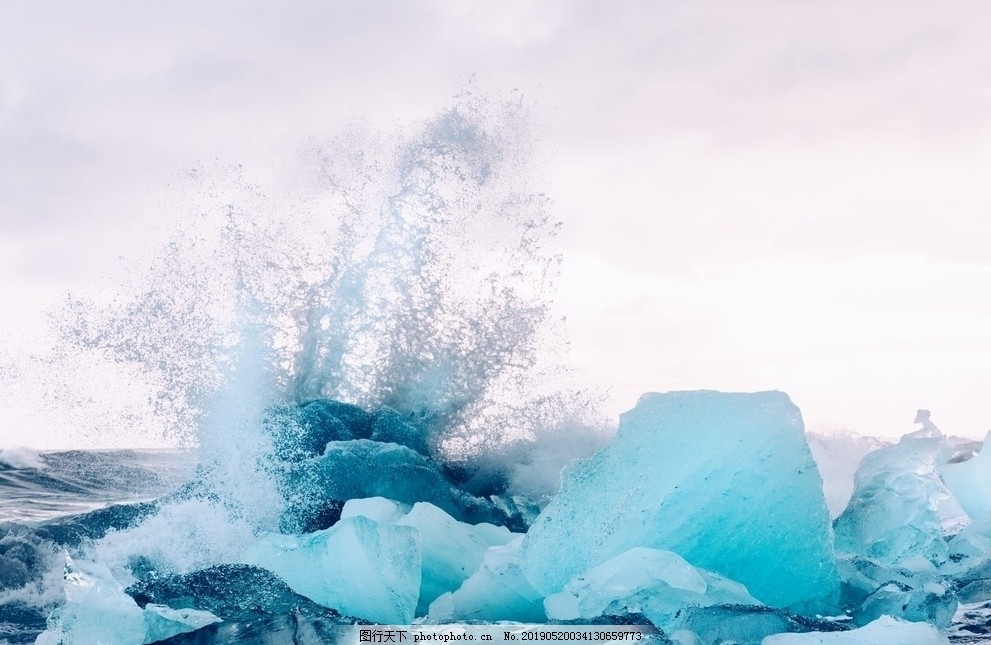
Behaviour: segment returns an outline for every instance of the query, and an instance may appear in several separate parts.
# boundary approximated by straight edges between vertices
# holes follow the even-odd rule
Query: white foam
[[[25,447],[13,447],[15,448],[0,449],[0,463],[4,464],[13,468],[24,469],[33,469],[42,470],[48,467],[39,451]]]

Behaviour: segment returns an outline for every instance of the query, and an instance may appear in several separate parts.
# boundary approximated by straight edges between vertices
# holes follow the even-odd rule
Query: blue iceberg
[[[519,551],[523,537],[517,537],[504,546],[494,546],[486,550],[481,566],[454,591],[442,594],[430,604],[426,622],[439,623],[475,620],[490,621],[515,621],[525,623],[541,623],[547,620],[543,604],[544,596],[532,587],[523,574],[519,561]]]
[[[194,631],[221,620],[209,612],[192,609],[176,610],[163,605],[149,604],[142,608],[124,591],[123,587],[106,567],[98,563],[75,561],[67,556],[64,575],[66,603],[54,611],[49,618],[47,630],[38,636],[36,645],[91,645],[104,643],[118,645],[142,645],[165,639],[178,634]]]
[[[418,534],[413,528],[379,523],[362,516],[355,516],[342,520],[328,529],[300,536],[275,534],[264,537],[244,554],[242,562],[264,568],[280,576],[296,592],[322,605],[352,616],[382,623],[407,624],[413,620],[419,593],[421,570],[421,560]]]
[[[707,569],[744,584],[753,596],[769,606],[814,612],[836,609],[840,581],[834,564],[829,517],[818,472],[805,439],[800,412],[784,393],[730,394],[702,391],[644,395],[633,410],[622,415],[616,439],[590,459],[575,462],[565,471],[561,490],[537,519],[524,540],[521,553],[522,568],[533,587],[548,596],[563,589],[571,578],[636,546],[673,551],[697,567]]]

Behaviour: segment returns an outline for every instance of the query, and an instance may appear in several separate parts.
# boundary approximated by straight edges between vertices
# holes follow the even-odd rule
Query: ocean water
[[[187,450],[82,450],[42,452],[22,448],[0,450],[0,642],[31,643],[44,628],[48,614],[60,600],[57,585],[60,549],[79,544],[90,536],[89,530],[104,531],[97,518],[101,511],[118,505],[139,506],[168,494],[187,481],[195,466],[196,456]],[[80,517],[89,517],[94,524],[87,527]]]
[[[195,455],[188,451],[174,450],[108,450],[40,452],[28,449],[0,449],[0,522],[35,523],[87,512],[115,504],[150,501],[172,491],[189,478],[195,463]]]

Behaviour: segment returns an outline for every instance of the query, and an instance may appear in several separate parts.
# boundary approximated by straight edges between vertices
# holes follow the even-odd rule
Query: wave
[[[39,451],[30,448],[22,447],[14,447],[16,448],[0,449],[0,469],[6,468],[13,469],[28,469],[43,470],[46,466]]]

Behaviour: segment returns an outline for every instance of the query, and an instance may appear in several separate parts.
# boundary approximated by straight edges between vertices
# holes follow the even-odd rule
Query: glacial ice
[[[265,569],[245,564],[223,564],[185,574],[154,575],[131,586],[126,591],[142,607],[155,603],[177,609],[197,609],[210,612],[223,620],[190,633],[173,637],[164,642],[170,645],[228,645],[254,643],[260,645],[321,645],[338,641],[336,626],[363,622],[322,606],[292,591],[282,579]]]
[[[505,545],[514,537],[507,528],[483,524],[475,526],[459,522],[436,506],[422,502],[414,505],[410,512],[396,522],[396,526],[408,526],[416,529],[419,535],[422,557],[422,570],[417,615],[427,614],[430,603],[443,593],[454,591],[477,569],[482,562],[488,547]]]
[[[947,463],[956,450],[932,421],[928,411],[920,409],[915,421],[923,427],[906,435],[897,443],[872,452],[863,458],[856,475],[856,488],[848,506],[834,523],[836,551],[843,580],[843,605],[852,609],[854,624],[863,625],[884,615],[946,627],[950,625],[958,605],[954,584],[946,580],[948,576],[957,575],[973,566],[972,558],[986,552],[981,546],[968,552],[967,535],[973,534],[970,527],[951,541],[946,540],[947,527],[958,527],[967,521],[966,513],[947,485],[944,475],[954,465]]]
[[[321,455],[328,442],[335,441],[346,441],[358,438],[368,438],[370,414],[359,406],[332,400],[321,399],[308,402],[302,405],[273,410],[266,420],[268,430],[271,436],[275,455],[284,460],[297,461]]]
[[[266,536],[244,554],[241,561],[265,568],[282,577],[293,590],[326,607],[335,609],[344,614],[382,623],[409,624],[413,619],[419,593],[421,570],[419,538],[414,528],[376,522],[363,516],[354,516],[340,521],[331,528],[300,536],[276,534]]]
[[[145,637],[145,643],[153,643],[180,634],[194,631],[208,625],[216,623],[219,619],[211,613],[190,609],[174,609],[161,605],[148,604],[144,609]]]
[[[891,581],[881,586],[871,593],[853,613],[854,624],[865,625],[885,615],[896,617],[913,622],[927,622],[941,628],[949,627],[956,612],[958,605],[954,592],[947,584],[932,580],[915,587],[904,585]]]
[[[415,614],[422,615],[427,613],[430,603],[442,594],[458,589],[464,581],[478,569],[488,548],[507,544],[514,538],[514,534],[504,527],[487,524],[472,525],[458,521],[438,507],[425,502],[418,502],[411,507],[383,498],[348,500],[342,512],[342,519],[361,515],[380,522],[410,527],[416,530],[422,559],[422,569],[418,604]]]
[[[429,448],[425,433],[421,430],[408,423],[400,413],[388,407],[382,407],[372,415],[370,439],[374,441],[399,444],[409,448],[423,455],[429,455]]]
[[[48,629],[37,637],[36,645],[142,645],[194,630],[218,621],[217,617],[208,612],[189,609],[175,610],[159,605],[150,604],[143,609],[129,596],[107,567],[101,564],[74,560],[67,556],[64,577],[66,603],[55,610],[48,619]]]
[[[506,620],[527,623],[543,623],[547,618],[543,604],[543,595],[533,589],[523,574],[519,561],[519,550],[523,539],[520,535],[504,546],[494,546],[487,549],[480,567],[454,591],[442,594],[430,605],[426,622],[437,623],[473,620],[494,621]]]
[[[940,466],[953,453],[950,445],[930,427],[905,436],[896,444],[882,448],[865,456],[856,474],[856,487],[848,507],[834,522],[836,552],[869,557],[885,565],[898,566],[918,571],[932,570],[946,561],[948,553],[943,534],[943,518],[954,513],[961,514],[951,494],[940,475]]]
[[[413,504],[420,501],[429,502],[462,521],[479,522],[498,519],[501,515],[490,502],[474,497],[455,488],[445,477],[435,462],[410,448],[399,444],[359,439],[348,441],[333,441],[328,443],[322,456],[301,462],[287,474],[287,479],[300,495],[309,496],[310,503],[324,503],[328,500],[345,501],[358,498],[383,497],[407,504]]]
[[[86,643],[237,642],[246,631],[280,642],[321,642],[333,636],[333,626],[364,620],[396,624],[474,621],[567,622],[650,620],[673,642],[697,645],[819,643],[830,645],[946,643],[933,627],[959,627],[963,613],[977,626],[985,610],[957,604],[991,602],[991,509],[983,496],[991,480],[985,454],[945,438],[926,415],[920,415],[921,430],[867,455],[857,471],[851,503],[836,521],[837,558],[833,556],[828,516],[796,410],[783,393],[735,394],[687,392],[647,395],[623,418],[618,436],[595,456],[566,468],[561,489],[524,535],[477,518],[507,522],[537,511],[533,500],[508,496],[475,497],[459,487],[461,465],[444,465],[413,447],[422,436],[399,415],[385,408],[374,413],[329,401],[309,403],[294,427],[311,424],[302,445],[283,435],[285,453],[276,467],[287,501],[313,495],[323,528],[301,534],[244,534],[229,558],[247,563],[189,567],[160,567],[155,558],[106,559],[109,539],[133,537],[134,523],[152,530],[169,502],[120,506],[36,527],[31,533],[85,554],[91,539],[100,539],[92,553],[114,568],[127,565],[138,581],[124,592],[106,566],[70,559],[65,578],[66,603],[51,615],[40,645]],[[24,584],[23,538],[11,533],[0,540],[0,587]],[[845,620],[813,618],[810,612],[844,611]],[[175,497],[203,494],[190,488]]]
[[[603,616],[641,614],[667,633],[672,633],[680,628],[678,618],[684,615],[686,608],[725,604],[759,605],[743,585],[708,571],[697,569],[676,554],[669,551],[637,547],[592,568],[571,580],[562,591],[547,597],[544,602],[548,618],[559,620],[590,620]]]
[[[352,517],[362,516],[377,522],[388,523],[395,523],[410,511],[411,506],[382,497],[351,499],[346,502],[341,511],[340,519],[346,519]]]
[[[950,584],[943,580],[943,574],[937,570],[918,571],[882,564],[865,556],[847,556],[838,559],[838,564],[843,581],[841,600],[844,607],[851,608],[854,624],[865,625],[884,614],[912,621],[926,621],[941,627],[949,626],[957,607],[958,603]]]
[[[547,596],[562,590],[571,578],[630,549],[639,546],[673,551],[695,565],[743,583],[754,597],[771,606],[810,611],[835,609],[840,584],[833,560],[829,516],[822,493],[821,480],[806,443],[800,412],[784,393],[731,394],[703,391],[644,395],[633,410],[623,415],[615,439],[589,460],[574,462],[564,471],[562,487],[530,529],[521,547],[522,570],[534,588]]]
[[[863,627],[848,631],[828,633],[780,634],[769,636],[762,641],[761,645],[949,645],[949,640],[934,627],[923,623],[912,623],[885,616]]]
[[[692,634],[699,645],[756,645],[768,636],[785,633],[831,632],[847,630],[845,626],[823,619],[804,617],[779,609],[763,606],[725,604],[686,608],[678,618],[679,630],[674,633]]]

